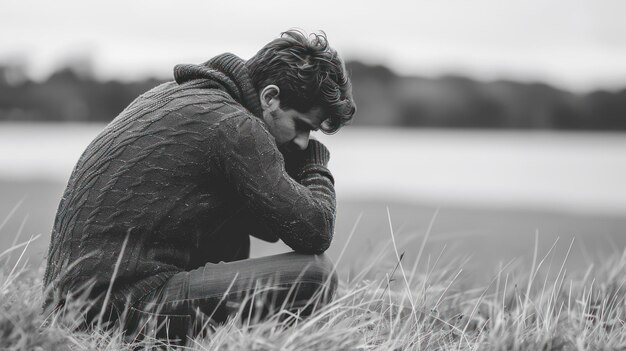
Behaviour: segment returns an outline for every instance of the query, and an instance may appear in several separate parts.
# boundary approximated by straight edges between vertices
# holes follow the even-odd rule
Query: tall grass
[[[606,257],[599,265],[580,272],[567,272],[565,263],[568,257],[560,257],[560,264],[552,266],[554,245],[546,252],[540,252],[536,235],[532,262],[528,264],[503,264],[494,268],[492,278],[486,283],[479,283],[466,276],[461,261],[440,263],[441,252],[423,259],[428,232],[418,253],[403,252],[391,229],[390,243],[384,249],[393,251],[394,260],[384,259],[384,253],[373,255],[368,265],[359,269],[349,280],[341,279],[336,299],[307,318],[301,318],[286,311],[263,321],[253,321],[239,314],[224,324],[207,328],[207,335],[188,340],[182,349],[202,350],[626,350],[626,251]],[[40,311],[42,269],[31,269],[18,259],[15,265],[0,267],[0,349],[19,350],[102,350],[167,348],[176,346],[156,339],[130,340],[119,331],[98,329],[88,332],[78,330],[80,303],[72,304],[61,313],[44,317]],[[0,254],[0,262],[9,263],[8,256],[26,250],[28,246],[26,242]],[[404,258],[415,254],[413,265],[405,267]],[[338,265],[351,265],[341,253]]]

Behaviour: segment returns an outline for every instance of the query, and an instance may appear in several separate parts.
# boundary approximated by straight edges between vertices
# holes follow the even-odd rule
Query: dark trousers
[[[330,301],[336,289],[337,279],[332,263],[326,255],[306,255],[292,252],[282,254],[225,263],[209,263],[194,270],[177,273],[163,285],[130,309],[128,329],[134,335],[155,335],[160,338],[181,339],[199,334],[215,323],[222,323],[230,316],[239,311],[241,318],[252,322],[272,315],[281,310],[288,310],[301,316],[306,315],[322,305]]]

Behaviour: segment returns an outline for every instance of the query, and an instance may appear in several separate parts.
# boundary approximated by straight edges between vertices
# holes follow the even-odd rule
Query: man
[[[249,298],[261,298],[265,312],[283,307],[301,312],[311,307],[311,299],[317,296],[321,303],[328,301],[337,285],[332,263],[322,254],[331,244],[335,217],[334,179],[326,166],[330,153],[321,142],[309,138],[310,131],[317,129],[331,134],[350,121],[355,111],[350,82],[341,59],[328,43],[324,34],[307,36],[297,31],[288,31],[264,47],[247,62],[232,54],[222,54],[201,65],[177,65],[174,70],[175,81],[158,86],[136,99],[95,138],[78,161],[59,206],[53,230],[44,280],[46,310],[59,309],[80,295],[91,300],[84,317],[88,323],[121,322],[129,330],[136,331],[144,317],[157,315],[166,334],[182,336],[207,321],[221,322],[235,311],[250,304]],[[249,260],[249,234],[274,243],[280,239],[293,249],[291,253]],[[254,296],[257,290],[270,291],[263,297]]]

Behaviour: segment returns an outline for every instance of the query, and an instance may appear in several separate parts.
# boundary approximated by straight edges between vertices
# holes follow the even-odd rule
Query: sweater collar
[[[214,57],[201,65],[191,64],[182,64],[174,67],[174,76],[177,83],[182,84],[189,81],[197,79],[208,79],[218,84],[218,88],[222,89],[231,95],[234,99],[251,112],[258,117],[262,119],[262,111],[258,95],[246,68],[245,61],[233,54],[229,53],[225,53]]]

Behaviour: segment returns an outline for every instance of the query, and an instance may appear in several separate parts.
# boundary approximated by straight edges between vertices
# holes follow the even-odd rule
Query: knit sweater
[[[228,222],[243,212],[249,213],[250,226],[238,226],[249,232],[227,234],[239,235],[242,242],[249,240],[249,233],[270,240],[279,238],[294,250],[302,253],[319,254],[327,249],[332,239],[335,217],[334,179],[326,166],[330,152],[320,143],[312,139],[305,151],[282,155],[262,119],[259,98],[246,70],[244,61],[232,54],[222,54],[201,65],[177,65],[174,70],[175,81],[163,84],[138,97],[93,140],[82,155],[74,169],[58,209],[52,233],[44,282],[46,292],[44,307],[63,305],[69,293],[75,296],[86,286],[91,290],[87,295],[95,301],[92,316],[103,308],[111,319],[163,284],[173,275],[222,258],[213,256],[226,248],[216,246],[213,238]],[[108,304],[104,305],[107,290],[111,291]]]

